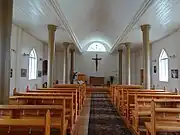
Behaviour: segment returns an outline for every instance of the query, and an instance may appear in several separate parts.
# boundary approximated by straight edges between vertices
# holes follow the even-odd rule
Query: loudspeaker
[[[44,60],[43,63],[43,75],[47,75],[48,69],[48,60]]]

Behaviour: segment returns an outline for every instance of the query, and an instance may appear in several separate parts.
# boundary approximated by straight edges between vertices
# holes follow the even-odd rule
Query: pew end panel
[[[16,119],[18,118],[2,119],[1,117],[0,122],[0,132],[4,134],[17,134],[14,130],[14,129],[19,132],[21,133],[21,132],[23,128],[23,132],[22,133],[28,132],[31,133],[33,128],[40,130],[38,129],[42,129],[44,135],[50,135],[51,119],[50,112],[51,111],[47,110],[45,115],[44,118],[40,119],[32,118],[34,119]]]
[[[165,99],[167,100],[152,100],[151,103],[151,117],[150,122],[146,122],[145,125],[146,129],[148,134],[155,135],[158,133],[156,132],[162,132],[179,133],[180,131],[180,98],[178,101],[177,99],[169,100]],[[159,107],[158,103],[164,104],[160,107]],[[173,106],[169,108],[170,103]]]

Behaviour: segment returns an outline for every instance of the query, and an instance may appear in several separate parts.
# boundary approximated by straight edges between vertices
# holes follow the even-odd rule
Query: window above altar
[[[107,51],[104,45],[98,42],[95,42],[90,45],[89,46],[87,50],[87,51],[100,52],[106,52]]]

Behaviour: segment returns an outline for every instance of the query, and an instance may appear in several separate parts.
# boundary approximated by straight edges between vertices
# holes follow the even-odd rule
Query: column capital
[[[131,44],[131,42],[127,42],[123,44],[127,47],[125,48],[130,48]]]
[[[48,31],[56,31],[57,27],[57,26],[52,24],[48,24],[47,28],[48,26]]]
[[[118,52],[123,52],[123,49],[118,49]]]
[[[69,50],[71,53],[75,52],[75,49],[74,48],[70,48]]]
[[[120,43],[118,46],[120,47],[123,46],[124,43]]]
[[[70,45],[70,49],[74,49],[75,45],[74,43],[69,43]]]
[[[141,27],[141,31],[144,32],[145,31],[149,31],[151,27],[150,24],[146,24],[139,26]]]
[[[68,42],[63,42],[63,46],[66,50],[69,46],[71,44]]]

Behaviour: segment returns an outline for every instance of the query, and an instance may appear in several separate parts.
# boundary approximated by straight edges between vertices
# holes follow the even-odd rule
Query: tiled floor
[[[73,134],[74,135],[87,135],[88,133],[89,116],[90,108],[91,99],[91,95],[89,94],[86,99],[84,104],[83,109],[81,113],[81,116],[79,116],[78,121],[77,121],[75,129],[76,129]]]

